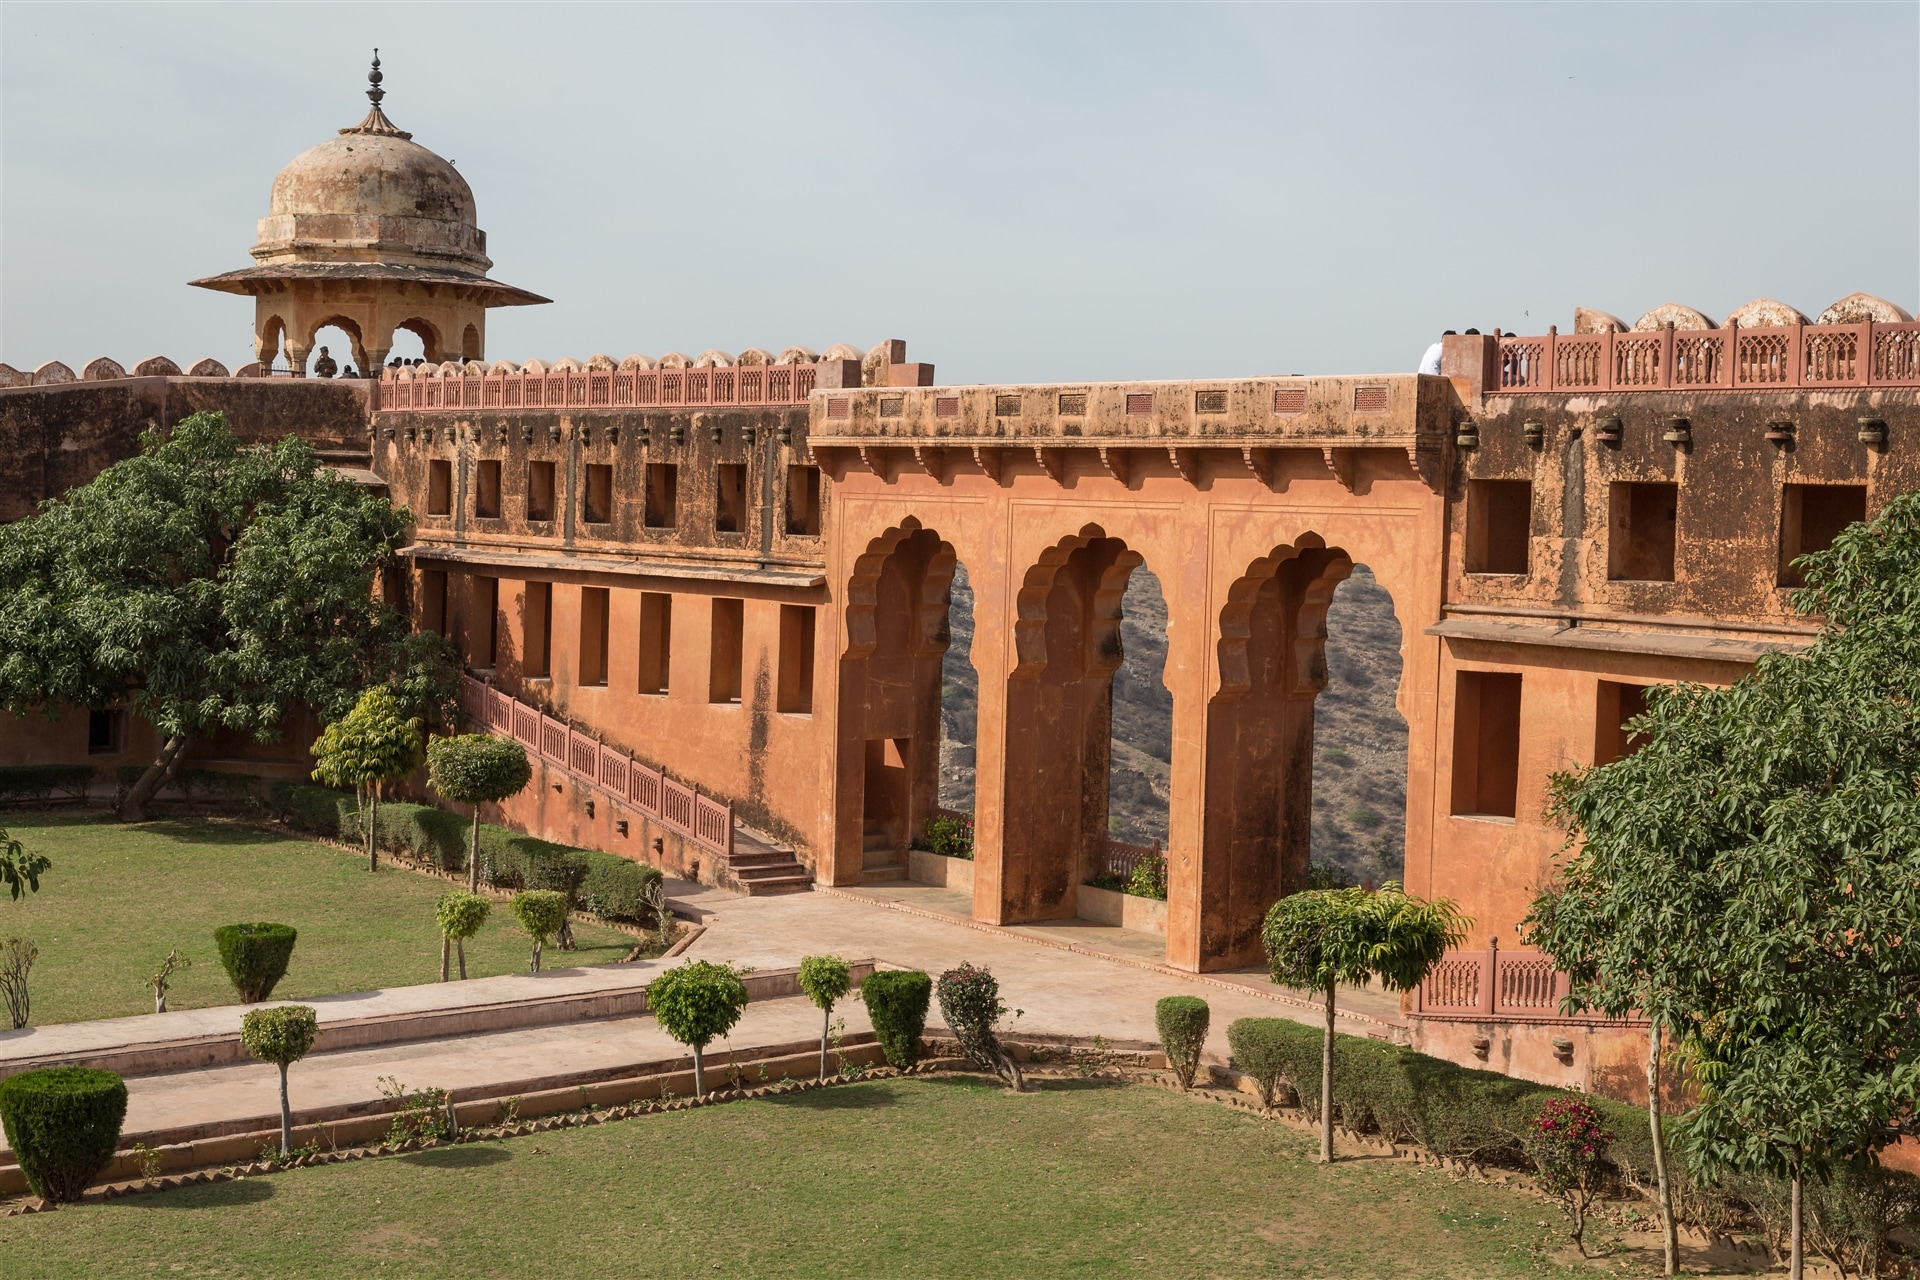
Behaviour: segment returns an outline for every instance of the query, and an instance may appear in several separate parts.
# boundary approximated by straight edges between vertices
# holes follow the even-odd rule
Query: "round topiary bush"
[[[832,1035],[832,1013],[835,1003],[847,995],[851,987],[851,969],[844,959],[830,954],[803,957],[797,976],[798,985],[809,1000],[823,1011],[823,1017],[819,1064],[819,1079],[826,1080],[830,1039]]]
[[[1171,996],[1157,1001],[1155,1012],[1157,1029],[1170,1066],[1183,1089],[1190,1088],[1196,1075],[1210,1020],[1210,1008],[1203,999],[1191,996]]]
[[[902,970],[876,970],[861,983],[861,994],[877,1037],[889,1064],[900,1069],[911,1067],[917,1059],[918,1043],[923,1031],[932,995],[932,980],[926,972]]]
[[[540,973],[542,951],[546,942],[559,932],[567,920],[570,906],[568,894],[553,890],[529,890],[516,894],[509,904],[509,909],[523,930],[533,941],[530,973]]]
[[[483,733],[432,738],[427,749],[428,774],[433,787],[445,800],[473,805],[469,851],[469,891],[477,890],[479,871],[479,804],[503,800],[521,791],[531,779],[531,764],[524,748],[517,742]]]
[[[0,1083],[0,1126],[32,1192],[54,1203],[75,1201],[113,1158],[126,1112],[129,1095],[121,1076],[108,1071],[77,1067],[58,1067],[25,1072]]]
[[[738,972],[729,965],[700,960],[687,962],[659,975],[647,988],[648,1008],[660,1026],[676,1040],[693,1048],[696,1096],[705,1096],[703,1048],[714,1038],[728,1034],[749,1004],[749,994]]]
[[[267,999],[286,971],[297,939],[297,929],[283,924],[262,922],[222,926],[215,931],[215,939],[222,963],[243,1003],[255,1003]]]

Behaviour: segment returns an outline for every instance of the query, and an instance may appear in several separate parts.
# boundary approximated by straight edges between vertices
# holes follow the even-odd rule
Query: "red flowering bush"
[[[1559,1198],[1571,1222],[1573,1240],[1585,1256],[1583,1237],[1587,1212],[1601,1185],[1607,1151],[1614,1137],[1603,1127],[1598,1110],[1580,1098],[1562,1095],[1549,1100],[1540,1111],[1526,1137],[1525,1147],[1535,1166],[1542,1189]]]

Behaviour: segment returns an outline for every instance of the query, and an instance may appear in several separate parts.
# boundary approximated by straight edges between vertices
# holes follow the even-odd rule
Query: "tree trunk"
[[[1670,1276],[1677,1274],[1677,1231],[1673,1209],[1672,1192],[1668,1177],[1663,1141],[1663,1123],[1660,1087],[1661,1028],[1658,1016],[1650,1021],[1647,1078],[1649,1094],[1648,1111],[1664,1251],[1664,1274]]]
[[[572,951],[577,949],[571,928],[571,918],[570,914],[563,919],[560,930],[556,937],[556,944],[562,951]]]
[[[281,1155],[284,1159],[291,1154],[291,1122],[288,1092],[288,1063],[279,1063],[280,1079],[281,1142]]]
[[[1803,1226],[1804,1206],[1803,1202],[1804,1174],[1802,1163],[1796,1158],[1793,1170],[1791,1189],[1791,1216],[1790,1235],[1789,1280],[1804,1280],[1804,1237]]]
[[[1333,1136],[1333,1062],[1335,1027],[1335,982],[1329,981],[1326,988],[1325,1007],[1325,1022],[1323,1042],[1321,1096],[1321,1162],[1331,1163],[1334,1159]]]
[[[479,803],[473,805],[473,817],[470,833],[469,866],[469,892],[477,892],[478,884],[478,836],[480,824]]]
[[[831,1006],[823,1010],[823,1029],[821,1041],[819,1073],[819,1079],[823,1081],[827,1078],[828,1044],[831,1025]]]
[[[146,807],[160,790],[172,780],[184,758],[186,750],[193,741],[193,734],[177,733],[169,737],[159,754],[120,804],[118,816],[122,822],[139,822],[147,820]]]
[[[531,972],[537,975],[540,971],[542,947],[542,940],[536,939],[533,945],[531,964]]]
[[[444,983],[449,980],[450,964],[450,958],[452,946],[451,936],[443,934],[443,940],[440,969],[440,981]]]
[[[377,871],[377,848],[376,837],[378,788],[378,784],[370,784],[368,788],[368,799],[365,837],[368,856],[370,873]]]
[[[462,981],[468,978],[464,957],[464,939],[456,939],[455,944],[458,961],[458,970]]]
[[[156,987],[155,998],[155,1013],[159,1014],[167,1012],[166,1001],[166,992],[164,987]]]
[[[692,1047],[693,1054],[696,1098],[704,1097],[705,1091],[702,1046],[695,1043]]]

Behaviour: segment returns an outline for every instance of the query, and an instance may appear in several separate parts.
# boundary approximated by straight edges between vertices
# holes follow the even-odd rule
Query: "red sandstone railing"
[[[1872,323],[1853,325],[1804,325],[1743,329],[1731,325],[1722,329],[1560,335],[1553,329],[1543,336],[1499,338],[1499,374],[1489,394],[1544,391],[1702,390],[1776,390],[1887,386],[1920,386],[1920,322]]]
[[[819,376],[816,365],[769,365],[624,371],[599,370],[401,378],[390,370],[375,385],[377,411],[548,408],[597,408],[805,404]]]
[[[1123,880],[1130,880],[1138,866],[1145,860],[1156,864],[1156,874],[1161,890],[1166,890],[1166,861],[1164,852],[1157,842],[1153,847],[1131,844],[1108,837],[1104,841],[1102,870]]]
[[[699,794],[696,787],[689,787],[524,702],[514,699],[483,681],[462,674],[459,703],[468,718],[492,732],[518,740],[538,756],[715,853],[731,856],[733,845],[733,818],[730,804]]]
[[[1428,1018],[1479,1021],[1501,1018],[1568,1019],[1560,1007],[1569,990],[1569,977],[1555,968],[1550,958],[1538,951],[1523,949],[1501,949],[1496,945],[1481,951],[1449,951],[1414,994],[1413,1011]],[[1599,1014],[1570,1015],[1572,1020],[1597,1021]]]

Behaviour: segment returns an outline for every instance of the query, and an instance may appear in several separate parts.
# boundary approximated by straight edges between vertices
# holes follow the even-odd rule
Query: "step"
[[[814,883],[812,874],[802,871],[797,874],[765,877],[738,881],[749,897],[811,891]]]
[[[861,883],[865,885],[903,881],[909,877],[906,865],[895,864],[862,868]]]

